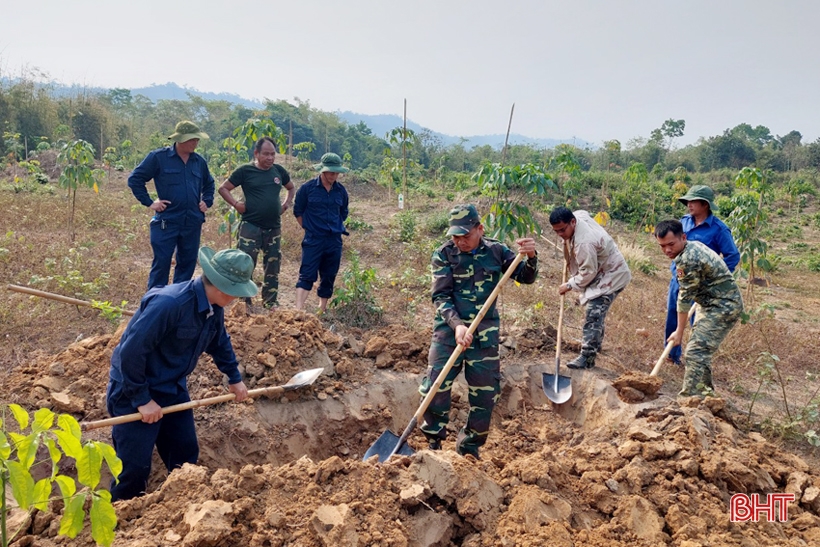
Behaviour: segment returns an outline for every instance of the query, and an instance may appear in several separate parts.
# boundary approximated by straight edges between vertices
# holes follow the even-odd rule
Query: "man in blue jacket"
[[[722,257],[730,272],[734,271],[740,259],[740,255],[728,226],[712,213],[716,210],[714,202],[714,193],[708,186],[700,185],[695,185],[683,196],[678,200],[688,207],[689,214],[683,216],[680,221],[688,241],[697,241],[702,243]],[[670,263],[671,277],[668,294],[665,340],[677,329],[679,283],[674,260]],[[680,365],[682,347],[678,345],[673,348],[669,355],[668,359],[674,363]]]
[[[199,453],[192,409],[163,415],[162,407],[188,402],[187,376],[193,371],[201,354],[205,351],[211,355],[215,364],[228,377],[229,389],[240,402],[247,397],[247,389],[241,378],[236,357],[224,325],[224,307],[236,298],[254,296],[258,290],[251,278],[254,268],[252,257],[241,251],[232,249],[216,252],[204,246],[198,254],[204,275],[193,280],[149,290],[143,298],[139,309],[130,321],[112,355],[107,397],[107,410],[112,417],[140,413],[143,420],[113,426],[112,434],[113,443],[117,454],[124,464],[118,481],[112,481],[111,492],[113,501],[132,498],[144,493],[150,473],[154,445],[169,472],[185,463],[196,463]]]
[[[195,152],[198,142],[209,137],[190,121],[182,121],[176,125],[175,132],[168,137],[174,143],[169,147],[165,147],[152,151],[129,176],[128,185],[139,202],[153,211],[154,215],[150,223],[150,239],[154,256],[148,280],[148,289],[168,284],[172,256],[176,248],[176,264],[173,283],[190,280],[193,276],[202,227],[207,209],[213,205],[214,193],[214,180],[209,171],[206,160]],[[153,178],[157,194],[157,200],[151,198],[146,188],[146,183]]]
[[[317,291],[322,312],[326,311],[328,301],[332,294],[342,255],[342,235],[348,235],[344,225],[349,213],[349,198],[345,187],[337,180],[340,173],[347,173],[349,169],[343,166],[341,158],[336,153],[325,153],[320,163],[313,166],[320,173],[316,178],[306,182],[299,188],[296,194],[293,211],[297,221],[304,231],[301,262],[296,292],[296,310],[303,310],[308,296],[318,276],[320,282]]]

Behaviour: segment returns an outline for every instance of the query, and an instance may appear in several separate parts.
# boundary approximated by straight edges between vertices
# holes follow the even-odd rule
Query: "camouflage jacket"
[[[705,309],[712,308],[718,308],[732,310],[742,309],[742,299],[739,289],[723,259],[703,243],[696,241],[687,241],[683,251],[674,260],[678,281],[680,286],[677,304],[678,313],[688,313],[694,301]]]
[[[506,270],[516,257],[516,253],[500,242],[483,237],[477,248],[472,253],[462,253],[451,240],[441,246],[432,256],[432,301],[436,308],[434,324],[433,341],[455,347],[455,328],[459,325],[469,325],[500,280]],[[499,316],[494,302],[475,331],[473,347],[490,347],[499,343]],[[519,283],[532,284],[537,276],[537,256],[521,262],[511,277]]]

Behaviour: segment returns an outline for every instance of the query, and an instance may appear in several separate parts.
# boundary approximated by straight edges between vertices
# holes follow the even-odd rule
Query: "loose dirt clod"
[[[630,403],[639,402],[654,397],[659,391],[663,384],[663,380],[657,376],[651,376],[638,372],[629,372],[622,375],[611,384],[618,392],[619,397],[624,401]]]

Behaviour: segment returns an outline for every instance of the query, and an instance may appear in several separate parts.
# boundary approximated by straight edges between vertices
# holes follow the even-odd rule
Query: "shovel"
[[[86,301],[34,289],[28,287],[11,284],[8,284],[6,288],[11,291],[22,293],[58,301],[71,304],[78,306],[95,307],[93,303]],[[121,313],[125,316],[133,316],[135,312],[128,310],[122,310]]]
[[[253,398],[261,396],[275,396],[313,384],[325,369],[317,368],[300,372],[295,375],[284,385],[248,390],[248,397]],[[163,415],[184,410],[230,401],[236,398],[234,393],[186,402],[162,408]],[[81,427],[84,431],[110,426],[141,420],[143,416],[138,412],[135,413],[97,421],[80,423]]]
[[[365,453],[363,460],[364,461],[377,454],[379,462],[384,462],[390,459],[393,455],[398,454],[410,456],[414,454],[413,449],[405,442],[418,423],[429,406],[433,398],[464,348],[458,344],[433,383],[418,409],[400,437],[387,429]],[[482,306],[477,315],[472,321],[468,329],[468,334],[472,335],[491,306],[502,288],[527,254],[519,253]]]
[[[543,390],[549,400],[556,404],[562,404],[568,401],[572,396],[572,391],[571,378],[568,376],[563,376],[559,375],[560,367],[560,360],[562,329],[564,309],[564,296],[562,293],[559,304],[560,308],[556,340],[556,353],[555,358],[556,370],[554,375],[543,373],[542,378],[542,384]],[[568,264],[565,258],[564,264],[562,285],[566,283]]]

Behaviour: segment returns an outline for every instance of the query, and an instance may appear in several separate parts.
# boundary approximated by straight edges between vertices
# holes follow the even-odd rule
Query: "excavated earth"
[[[228,314],[227,325],[250,388],[282,384],[300,370],[322,367],[325,373],[314,384],[273,400],[261,398],[246,404],[227,404],[195,409],[201,452],[199,466],[187,465],[166,477],[158,458],[147,495],[115,505],[120,520],[114,545],[134,547],[289,546],[684,546],[820,546],[820,473],[798,456],[781,450],[756,433],[746,434],[733,427],[733,413],[720,398],[678,400],[661,389],[659,380],[636,374],[616,378],[605,370],[573,371],[573,397],[566,405],[552,406],[541,390],[541,376],[554,356],[554,332],[526,330],[509,336],[504,344],[502,390],[489,440],[479,460],[458,456],[450,439],[441,451],[419,450],[414,456],[393,458],[388,464],[360,460],[367,449],[385,429],[401,432],[420,403],[416,389],[424,371],[430,334],[392,325],[375,331],[331,332],[313,315],[286,311],[264,316],[247,316],[239,303]],[[31,409],[46,406],[87,421],[105,418],[104,395],[110,356],[120,333],[78,341],[57,355],[39,357],[14,369],[0,386],[10,400]],[[787,522],[730,522],[729,500],[733,493],[795,493]],[[11,520],[24,526],[13,546],[93,545],[88,528],[72,541],[57,535],[60,507],[27,516],[15,509]],[[188,381],[193,399],[225,393],[223,377],[205,356]],[[454,389],[453,428],[462,425],[468,408],[465,386],[459,382]],[[110,441],[108,429],[89,431],[90,438]],[[425,443],[417,431],[408,442],[420,449]]]

